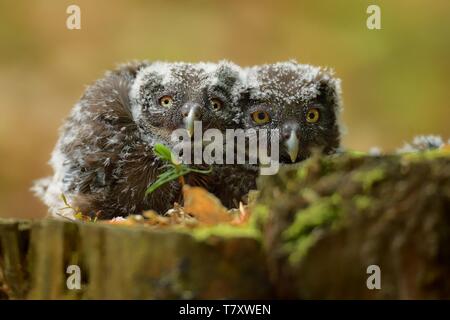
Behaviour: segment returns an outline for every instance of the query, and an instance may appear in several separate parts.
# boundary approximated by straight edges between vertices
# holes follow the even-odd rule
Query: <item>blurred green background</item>
[[[117,63],[135,59],[196,61],[228,59],[242,65],[267,63],[294,58],[300,62],[333,67],[343,82],[344,107],[343,120],[348,130],[343,142],[346,147],[366,151],[372,146],[378,146],[389,152],[417,134],[434,133],[450,138],[449,88],[450,84],[450,0],[370,1],[359,0],[333,1],[212,1],[129,1],[50,0],[30,1],[0,0],[0,216],[35,217],[45,215],[45,208],[29,191],[32,180],[52,173],[47,163],[57,136],[58,128],[87,85]],[[81,7],[82,30],[66,30],[66,9],[72,3]],[[366,29],[367,7],[371,4],[380,5],[382,13],[382,30]]]

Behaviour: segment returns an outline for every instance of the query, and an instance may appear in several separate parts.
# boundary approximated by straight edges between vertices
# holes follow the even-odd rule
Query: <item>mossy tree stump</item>
[[[377,157],[347,155],[325,158],[312,158],[300,165],[286,168],[277,176],[262,178],[259,182],[262,192],[257,210],[267,215],[264,225],[265,242],[268,254],[272,282],[277,284],[277,295],[284,297],[309,298],[384,298],[389,299],[450,298],[450,158],[443,153],[432,153]],[[369,290],[367,284],[369,266],[380,267],[381,289]]]
[[[262,177],[259,181],[260,193],[253,210],[251,221],[247,227],[220,226],[198,229],[156,229],[144,226],[119,226],[101,223],[75,223],[49,219],[34,221],[0,220],[0,298],[19,299],[74,299],[259,298],[388,298],[399,299],[422,298],[450,298],[450,157],[442,152],[399,156],[373,157],[347,154],[329,157],[314,157],[300,164],[284,167],[278,175]],[[82,284],[80,290],[69,290],[66,284],[69,275],[66,271],[69,265],[80,266]],[[381,290],[367,288],[367,267],[377,265],[381,273]]]

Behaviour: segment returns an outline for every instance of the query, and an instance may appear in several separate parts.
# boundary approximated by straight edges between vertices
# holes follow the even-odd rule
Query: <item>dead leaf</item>
[[[158,214],[158,213],[153,210],[149,210],[142,213],[143,217],[145,218],[143,222],[146,224],[153,225],[167,225],[168,223],[168,219]]]
[[[184,211],[194,216],[201,223],[212,225],[224,222],[230,222],[232,217],[227,213],[227,209],[221,204],[220,200],[206,190],[200,187],[192,187],[188,185],[183,186],[184,206]]]

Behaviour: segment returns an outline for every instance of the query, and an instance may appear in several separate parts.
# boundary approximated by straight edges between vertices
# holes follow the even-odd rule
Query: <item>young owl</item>
[[[338,122],[338,115],[341,107],[340,90],[340,81],[328,70],[308,65],[300,64],[294,61],[285,62],[252,67],[247,69],[247,91],[241,96],[244,101],[242,121],[244,128],[267,129],[279,129],[279,143],[280,163],[289,163],[301,161],[310,156],[312,150],[317,149],[326,154],[334,153],[340,144],[340,130]]]
[[[405,143],[401,148],[397,149],[397,153],[403,153],[418,152],[438,149],[442,148],[445,144],[441,136],[435,135],[420,135],[413,138],[412,142]],[[450,144],[450,139],[448,143]]]
[[[157,143],[171,145],[171,134],[173,130],[184,127],[191,133],[194,121],[198,120],[202,121],[204,130],[212,127],[220,130],[237,125],[239,110],[236,106],[236,88],[240,86],[236,66],[228,62],[192,64],[188,63],[142,62],[134,62],[120,67],[116,70],[109,72],[102,78],[89,87],[74,108],[63,126],[61,133],[50,162],[54,170],[54,175],[36,182],[34,189],[49,207],[52,214],[59,214],[58,209],[62,207],[61,194],[64,194],[71,206],[79,209],[84,214],[106,218],[131,214],[138,214],[147,209],[152,209],[162,213],[169,209],[175,201],[180,201],[180,184],[175,180],[163,186],[145,198],[145,191],[161,172],[162,162],[154,155],[153,146]],[[187,184],[206,183],[203,179],[187,176]]]

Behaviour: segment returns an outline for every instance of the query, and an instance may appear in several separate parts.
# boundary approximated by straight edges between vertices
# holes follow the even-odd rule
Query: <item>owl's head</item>
[[[340,80],[335,78],[331,72],[323,68],[300,64],[294,61],[287,62],[258,66],[247,69],[247,89],[243,96],[244,113],[242,119],[244,128],[267,129],[278,129],[280,136],[280,163],[289,163],[303,160],[309,156],[314,148],[326,153],[331,153],[339,146],[340,136],[338,121],[338,114],[340,110]]]
[[[132,104],[132,113],[142,135],[152,141],[156,137],[165,141],[170,141],[170,135],[175,129],[184,128],[191,134],[193,133],[194,121],[202,121],[202,129],[216,128],[222,131],[238,125],[238,115],[240,111],[237,107],[237,93],[242,85],[241,81],[240,70],[236,65],[224,61],[216,64],[212,63],[178,63],[156,62],[139,71],[130,93]]]

